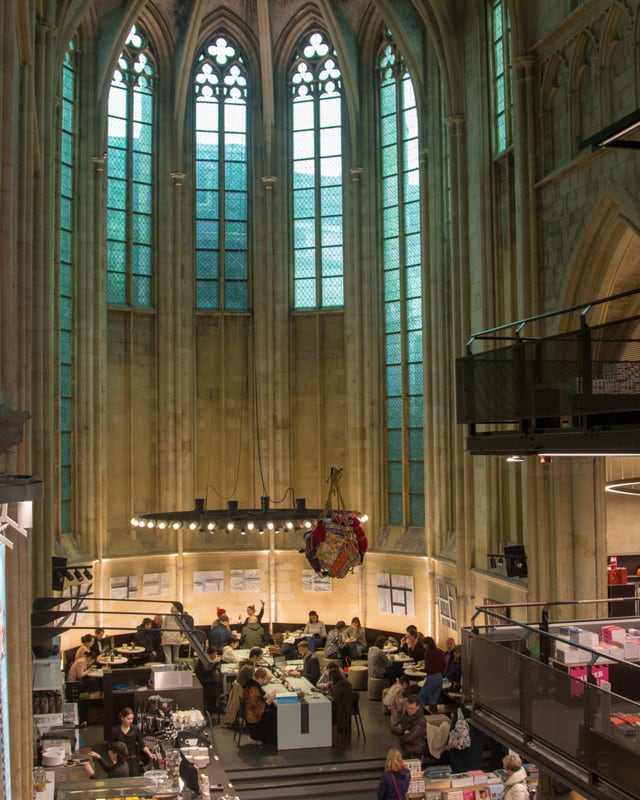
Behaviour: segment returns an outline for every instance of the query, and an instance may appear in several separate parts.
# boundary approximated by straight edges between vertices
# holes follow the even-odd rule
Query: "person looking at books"
[[[502,800],[529,800],[529,791],[527,783],[527,774],[522,764],[522,760],[517,754],[509,753],[503,759],[503,767],[507,774],[507,777],[504,783],[504,790],[502,794]]]
[[[377,791],[377,800],[406,800],[406,796],[410,782],[410,775],[409,770],[405,767],[402,755],[398,748],[390,748],[387,753],[383,775],[380,779]]]
[[[407,696],[405,707],[397,722],[391,726],[391,732],[398,737],[403,758],[422,758],[425,752],[426,742],[426,721],[423,710],[419,704],[417,694]]]

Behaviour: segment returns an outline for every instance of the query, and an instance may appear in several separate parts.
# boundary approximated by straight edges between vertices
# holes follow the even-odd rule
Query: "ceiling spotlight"
[[[273,522],[269,521],[268,523],[267,521],[267,526],[266,526],[268,530],[274,530],[275,526]]]
[[[74,571],[74,576],[76,581],[81,582],[82,582],[83,578],[83,574],[81,572],[77,567]]]
[[[196,530],[198,527],[198,523],[195,521],[191,521],[189,524],[188,528],[191,530]]]
[[[513,455],[508,457],[507,457],[506,461],[508,462],[515,463],[521,463],[525,460],[522,456],[518,455]]]
[[[233,521],[229,521],[226,526],[226,527],[228,531],[232,531],[233,530],[235,526]]]
[[[214,531],[216,527],[216,523],[212,521],[209,521],[207,525],[207,530],[212,531]]]
[[[179,530],[181,526],[181,522],[179,521],[174,521],[172,524],[172,528],[175,530]]]
[[[72,582],[75,578],[74,574],[67,569],[65,569],[63,573],[64,577],[68,582]]]
[[[83,570],[84,575],[87,581],[91,581],[93,580],[93,576],[91,570],[87,567],[86,566]]]
[[[255,523],[251,521],[247,523],[246,530],[251,531],[253,531],[255,528]]]
[[[540,454],[539,459],[540,464],[548,464],[552,462],[552,457],[548,455],[541,455]]]

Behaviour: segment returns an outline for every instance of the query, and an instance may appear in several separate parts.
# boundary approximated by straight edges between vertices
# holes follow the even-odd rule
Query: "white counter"
[[[304,678],[288,676],[287,681],[294,689],[293,693],[288,691],[282,683],[270,683],[264,687],[266,692],[276,692],[278,740],[277,744],[278,750],[298,749],[316,747],[330,747],[332,742],[332,705],[329,699],[315,690],[312,684]],[[295,697],[298,690],[302,690],[305,694],[301,700],[297,698],[292,702],[278,702],[278,696]]]

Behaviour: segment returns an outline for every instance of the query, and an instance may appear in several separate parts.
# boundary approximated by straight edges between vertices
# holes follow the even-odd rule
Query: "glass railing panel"
[[[472,688],[474,701],[489,708],[494,712],[517,725],[521,723],[521,703],[519,654],[507,647],[476,636],[473,641],[473,665]]]

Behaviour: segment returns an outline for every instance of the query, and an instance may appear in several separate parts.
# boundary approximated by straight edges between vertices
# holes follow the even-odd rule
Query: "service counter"
[[[171,698],[175,703],[175,707],[183,710],[196,709],[203,710],[203,690],[201,684],[195,675],[191,675],[191,685],[174,688],[166,688],[158,689],[150,687],[151,671],[150,667],[135,667],[133,668],[122,668],[103,673],[104,717],[104,734],[105,740],[109,740],[112,729],[119,721],[119,713],[123,707],[130,707],[136,712],[151,696],[160,694],[163,698]]]

